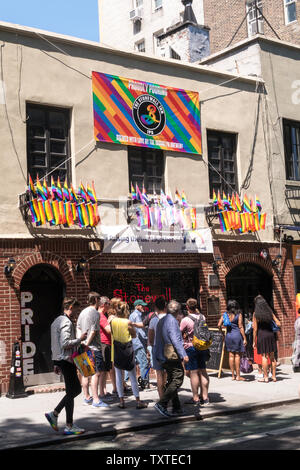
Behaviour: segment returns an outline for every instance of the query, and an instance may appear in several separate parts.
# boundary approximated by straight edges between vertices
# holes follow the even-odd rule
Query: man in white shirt
[[[99,381],[100,377],[100,372],[105,370],[102,352],[102,348],[100,334],[100,316],[98,310],[100,299],[100,295],[95,292],[90,292],[88,296],[88,306],[80,314],[77,323],[77,329],[80,333],[86,331],[87,333],[87,339],[84,344],[91,349],[94,355],[96,372],[91,379],[91,387],[92,397],[89,396],[88,384],[89,382],[88,378],[82,376],[82,385],[84,396],[84,404],[92,404],[93,407],[100,408],[107,408],[109,405],[100,400],[98,394]]]

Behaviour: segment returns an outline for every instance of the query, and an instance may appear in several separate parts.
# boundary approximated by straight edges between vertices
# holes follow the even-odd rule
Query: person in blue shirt
[[[172,416],[167,409],[169,401],[172,401],[173,411],[173,415],[182,414],[181,404],[178,395],[178,390],[182,384],[184,379],[184,373],[183,362],[187,363],[189,359],[184,348],[182,336],[180,330],[179,323],[182,317],[181,306],[176,300],[171,300],[167,306],[167,315],[159,320],[156,330],[156,345],[155,356],[167,373],[167,381],[164,392],[160,400],[156,403],[155,408],[159,413],[166,417]],[[170,345],[175,349],[175,358],[171,358],[167,352],[168,348],[170,351]]]
[[[148,371],[147,348],[147,342],[148,340],[147,335],[144,329],[139,326],[143,321],[144,307],[148,305],[143,300],[139,299],[134,302],[134,306],[135,310],[130,314],[129,319],[132,322],[133,326],[137,326],[136,334],[137,332],[136,338],[133,338],[132,340],[135,356],[135,358],[139,365],[142,379],[149,381],[149,374],[146,378],[147,369]]]

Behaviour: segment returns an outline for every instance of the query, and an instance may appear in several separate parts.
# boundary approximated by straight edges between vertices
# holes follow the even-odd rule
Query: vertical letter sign
[[[127,79],[93,71],[92,76],[95,141],[114,143],[197,154],[201,154],[200,110],[198,93],[154,84],[140,81]]]

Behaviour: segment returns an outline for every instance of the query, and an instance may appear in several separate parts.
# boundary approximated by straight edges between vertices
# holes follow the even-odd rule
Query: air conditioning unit
[[[135,9],[130,11],[129,16],[130,16],[130,20],[133,21],[141,20],[143,15],[143,13],[142,8],[137,8]]]

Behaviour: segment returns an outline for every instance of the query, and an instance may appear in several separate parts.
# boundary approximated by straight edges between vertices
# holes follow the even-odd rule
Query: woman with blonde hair
[[[130,379],[133,393],[136,399],[136,408],[141,409],[146,408],[148,405],[141,401],[139,395],[139,389],[136,376],[136,368],[132,343],[132,338],[136,337],[136,331],[132,324],[128,319],[130,313],[129,310],[128,304],[124,302],[120,302],[116,307],[116,315],[111,322],[112,344],[112,361],[115,367],[116,381],[117,390],[120,401],[119,407],[123,409],[125,408],[123,383],[122,376],[122,371],[127,369]]]

